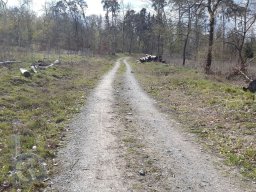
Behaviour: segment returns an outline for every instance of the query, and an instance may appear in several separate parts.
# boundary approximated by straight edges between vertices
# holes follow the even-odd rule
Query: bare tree
[[[152,6],[156,12],[156,20],[155,27],[157,39],[157,55],[159,56],[163,54],[163,35],[165,31],[165,12],[165,8],[167,5],[167,4],[166,0],[152,0]]]
[[[195,0],[188,0],[186,3],[185,9],[187,17],[187,31],[184,42],[183,51],[183,60],[182,65],[185,66],[186,60],[187,47],[190,35],[192,28],[191,30],[192,24],[192,18],[193,16],[197,17],[198,13],[198,12],[201,8],[201,7],[203,0],[199,1]]]
[[[117,41],[116,33],[117,15],[120,9],[120,5],[118,1],[116,0],[102,0],[103,8],[106,12],[107,29],[110,30],[111,34],[111,48],[112,54],[115,54],[116,52],[116,48],[117,44],[116,39]],[[109,13],[111,13],[111,25],[110,27],[109,20]]]
[[[211,71],[212,58],[212,54],[213,48],[214,40],[215,24],[216,14],[220,5],[222,1],[223,0],[207,0],[206,5],[207,10],[209,14],[209,26],[210,30],[209,31],[208,48],[207,58],[206,60],[205,71],[208,75]]]
[[[239,70],[243,71],[241,72],[246,72],[246,65],[247,59],[245,54],[243,54],[246,40],[248,37],[248,33],[252,28],[256,20],[256,10],[253,10],[250,5],[251,5],[251,1],[250,0],[246,0],[243,4],[239,5],[237,4],[233,5],[232,9],[235,10],[232,15],[232,17],[233,15],[235,20],[234,22],[236,23],[238,19],[236,18],[240,18],[239,21],[239,25],[234,27],[230,32],[228,41],[226,43],[230,44],[230,45],[234,46],[237,51],[239,60],[240,68]]]

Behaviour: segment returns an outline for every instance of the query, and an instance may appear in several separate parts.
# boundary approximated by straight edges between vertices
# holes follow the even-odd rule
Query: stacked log
[[[139,58],[139,60],[141,63],[150,62],[158,62],[165,63],[167,62],[163,60],[162,57],[163,56],[158,56],[146,54],[146,56]]]

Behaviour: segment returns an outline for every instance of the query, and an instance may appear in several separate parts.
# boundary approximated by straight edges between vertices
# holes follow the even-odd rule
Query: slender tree
[[[209,16],[209,26],[210,30],[209,31],[208,48],[207,58],[206,60],[205,71],[208,75],[211,71],[212,59],[212,54],[214,41],[215,23],[216,16],[218,9],[221,4],[222,0],[207,0],[207,2],[206,6]]]
[[[247,36],[256,21],[256,11],[253,7],[250,0],[246,0],[243,4],[236,4],[231,7],[235,10],[236,15],[233,14],[231,15],[235,16],[235,21],[239,16],[240,18],[240,26],[235,26],[229,34],[229,41],[227,41],[227,43],[233,46],[234,46],[237,51],[239,60],[240,67],[240,71],[246,72],[246,68],[247,56],[244,52],[246,43]]]
[[[111,36],[111,43],[110,41],[111,46],[111,50],[112,54],[115,54],[116,50],[117,42],[116,31],[117,17],[117,13],[118,13],[120,9],[120,5],[118,1],[116,0],[102,0],[103,8],[106,12],[106,16],[105,14],[106,19],[107,29],[110,30]],[[109,13],[111,13],[111,25],[110,27],[109,18]]]
[[[165,8],[167,5],[167,4],[166,0],[152,0],[152,6],[154,9],[156,13],[155,22],[155,27],[157,43],[157,55],[160,56],[163,54],[163,38],[165,30]]]

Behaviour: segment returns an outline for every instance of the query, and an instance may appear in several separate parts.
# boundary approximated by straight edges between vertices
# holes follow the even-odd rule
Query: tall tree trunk
[[[189,37],[190,31],[188,31],[186,37],[184,44],[183,51],[183,61],[182,65],[185,66],[186,60],[186,53],[188,41]]]
[[[125,39],[124,26],[124,22],[122,22],[122,53],[124,53]]]
[[[132,51],[133,37],[133,32],[132,32],[130,40],[129,49],[129,53],[130,55]]]
[[[213,13],[211,14],[210,15],[210,25],[209,23],[210,28],[208,44],[208,50],[206,62],[205,69],[205,71],[208,75],[211,71],[212,58],[212,54],[214,39],[214,32],[215,18]]]
[[[198,16],[196,13],[195,29],[195,34],[196,32],[195,37],[195,46],[196,46],[195,50],[196,54],[195,53],[196,56],[196,60],[198,58],[199,46],[199,37],[200,31],[198,23],[199,22],[198,19],[199,21]]]
[[[244,28],[241,45],[240,44],[239,51],[239,55],[240,65],[240,69],[242,72],[246,72],[246,58],[244,58],[243,54],[243,50],[245,42],[246,34],[248,30],[247,21],[248,23],[247,13],[249,5],[249,0],[247,0],[246,6],[245,9],[246,7],[245,11],[246,10],[243,17],[243,28]]]
[[[125,41],[124,43],[125,39],[124,24],[125,11],[124,2],[125,1],[121,0],[120,4],[122,8],[122,16],[123,20],[122,21],[122,45],[120,46],[122,46],[121,50],[122,48],[122,53],[124,53]]]
[[[184,44],[183,51],[183,64],[182,62],[183,66],[185,66],[186,60],[186,54],[187,46],[188,42],[191,29],[191,19],[190,6],[189,8],[189,14],[188,12],[189,16],[188,20],[189,19],[188,21],[187,32]]]
[[[223,5],[222,8],[222,54],[224,54],[225,44],[225,31],[226,27],[225,22],[225,11]]]
[[[160,35],[160,30],[157,38],[157,55],[160,56],[160,40],[161,36]]]

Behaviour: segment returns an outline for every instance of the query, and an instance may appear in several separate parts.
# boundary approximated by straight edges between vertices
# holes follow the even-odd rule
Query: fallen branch
[[[43,61],[39,60],[39,61],[31,65],[35,67],[35,70],[37,68],[42,69],[46,69],[50,67],[52,67],[57,64],[60,64],[60,62],[61,61],[57,60],[50,64],[48,64]]]
[[[243,72],[239,69],[238,68],[239,73],[245,77],[248,81],[252,82],[253,80],[250,78]]]
[[[77,159],[73,165],[71,166],[70,171],[72,171],[75,166],[79,161],[81,159]]]
[[[4,62],[0,62],[0,65],[12,64],[17,63],[23,63],[20,61],[2,61]]]
[[[251,82],[254,80],[252,79],[247,75],[246,75],[245,71],[244,73],[240,67],[234,67],[233,70],[233,72],[227,76],[227,79],[229,79],[233,77],[238,75],[242,75],[244,78],[250,82]]]

